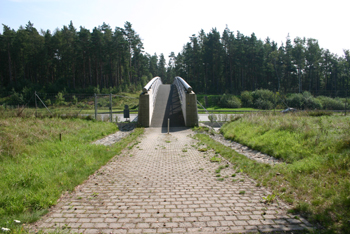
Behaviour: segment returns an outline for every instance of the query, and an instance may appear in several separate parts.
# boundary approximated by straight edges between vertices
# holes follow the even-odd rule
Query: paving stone
[[[68,225],[78,233],[188,233],[192,232],[211,233],[233,233],[268,230],[272,231],[299,231],[312,226],[304,219],[295,219],[287,215],[288,205],[279,201],[280,210],[275,204],[269,205],[261,204],[262,197],[269,193],[265,187],[255,187],[256,182],[243,175],[236,175],[237,179],[244,179],[244,182],[233,182],[224,176],[236,173],[232,166],[220,170],[225,181],[217,181],[215,170],[221,165],[226,165],[225,159],[220,163],[211,163],[210,158],[215,155],[215,151],[200,152],[190,145],[196,145],[197,141],[188,136],[193,133],[190,129],[163,134],[159,128],[148,128],[139,140],[141,142],[131,149],[126,149],[120,154],[111,159],[109,163],[102,167],[72,193],[62,197],[56,206],[36,224],[39,229],[49,230],[53,228],[60,228]],[[243,196],[238,192],[243,190],[247,192]],[[111,138],[103,142],[112,143]],[[261,215],[264,207],[266,215]]]

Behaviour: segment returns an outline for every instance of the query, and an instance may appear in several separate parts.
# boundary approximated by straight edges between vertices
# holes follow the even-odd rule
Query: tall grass
[[[132,134],[118,143],[109,147],[91,144],[92,141],[117,131],[117,126],[111,123],[90,121],[78,119],[45,118],[41,119],[35,118],[1,117],[0,123],[0,227],[14,228],[14,219],[24,222],[32,222],[39,218],[50,206],[54,205],[63,192],[73,190],[75,186],[82,183],[90,175],[123,149],[141,133],[143,129],[138,129]],[[60,142],[59,133],[63,137]]]
[[[247,163],[247,170],[264,185],[271,187],[287,201],[294,205],[294,209],[307,215],[310,219],[323,225],[331,232],[343,232],[350,229],[350,121],[350,117],[338,116],[329,116],[313,117],[295,114],[289,115],[253,114],[244,116],[236,121],[224,125],[221,130],[225,137],[239,142],[252,148],[284,160],[286,164],[278,165],[271,167],[264,167],[255,163]],[[285,192],[281,193],[279,188],[283,188]]]

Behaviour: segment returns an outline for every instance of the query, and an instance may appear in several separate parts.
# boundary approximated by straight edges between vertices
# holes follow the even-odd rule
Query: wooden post
[[[274,89],[274,113],[275,115],[276,107],[276,92]]]
[[[112,94],[110,94],[110,122],[112,123],[113,122],[112,113]]]
[[[170,119],[168,117],[168,135],[169,133],[170,123]]]
[[[95,120],[97,120],[97,99],[98,101],[96,93],[94,94],[95,100],[94,98],[95,110]]]
[[[37,95],[35,90],[35,105],[36,109],[35,113],[35,117],[37,117]]]
[[[347,93],[347,89],[346,92],[346,96],[345,109],[345,117],[347,114],[347,106],[348,100]]]

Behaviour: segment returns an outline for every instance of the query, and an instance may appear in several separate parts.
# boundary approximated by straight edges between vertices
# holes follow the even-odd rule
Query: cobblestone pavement
[[[256,183],[244,175],[235,171],[231,164],[220,171],[221,177],[216,177],[219,165],[226,165],[227,161],[223,160],[219,163],[213,163],[209,160],[215,152],[198,152],[198,141],[188,137],[193,132],[189,130],[173,132],[169,135],[162,133],[159,128],[147,128],[139,144],[115,157],[81,185],[77,187],[74,193],[65,195],[58,203],[42,220],[35,224],[35,229],[44,229],[48,231],[63,230],[70,232],[89,233],[191,233],[195,232],[206,233],[240,233],[282,231],[291,231],[295,233],[311,226],[307,221],[300,217],[296,217],[286,213],[288,207],[280,201],[269,205],[262,202],[264,196],[270,193],[262,187],[256,187]],[[235,178],[230,176],[236,172]]]
[[[107,146],[114,144],[119,141],[123,138],[131,134],[133,131],[136,125],[136,123],[132,123],[118,123],[118,127],[120,131],[115,132],[117,133],[111,134],[109,135],[92,143],[93,144],[99,144]]]

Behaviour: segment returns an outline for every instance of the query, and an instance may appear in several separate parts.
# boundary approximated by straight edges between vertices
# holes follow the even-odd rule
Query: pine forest
[[[286,94],[308,92],[316,96],[322,95],[332,97],[346,97],[349,88],[350,70],[350,51],[345,49],[343,55],[335,55],[330,51],[319,46],[317,39],[299,37],[292,39],[286,34],[286,41],[280,45],[269,38],[261,40],[253,33],[249,36],[242,34],[238,31],[234,32],[227,28],[221,33],[215,27],[209,32],[199,31],[198,35],[194,34],[185,43],[181,52],[177,54],[173,53],[166,55],[149,54],[144,52],[141,36],[133,29],[131,22],[126,22],[124,27],[117,27],[113,30],[109,25],[105,23],[91,30],[82,27],[78,29],[71,23],[61,29],[57,29],[53,32],[43,30],[39,31],[29,21],[24,27],[20,27],[17,31],[3,24],[3,32],[0,36],[0,92],[2,97],[10,95],[15,92],[23,93],[36,91],[50,93],[55,93],[63,91],[70,93],[92,93],[98,88],[110,92],[137,92],[154,76],[160,76],[164,83],[172,83],[175,76],[181,76],[189,83],[198,94],[223,94],[240,95],[245,91],[252,91],[263,89],[274,91]]]

